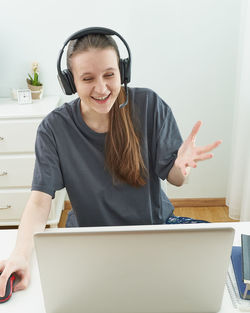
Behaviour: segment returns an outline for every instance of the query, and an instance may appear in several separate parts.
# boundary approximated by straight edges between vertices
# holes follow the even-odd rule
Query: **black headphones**
[[[57,62],[58,80],[63,90],[66,95],[71,95],[77,92],[75,85],[73,76],[72,72],[68,69],[61,71],[61,60],[64,49],[70,40],[74,40],[86,36],[90,34],[95,34],[114,35],[118,36],[125,46],[128,52],[128,58],[119,60],[119,67],[121,78],[121,84],[124,84],[125,86],[127,97],[128,98],[127,84],[130,82],[131,76],[131,53],[128,45],[124,38],[118,33],[113,30],[107,28],[99,27],[89,27],[76,32],[69,37],[65,42],[62,49],[60,51],[59,56]],[[126,98],[126,102],[119,107],[124,107],[127,103],[127,99]]]

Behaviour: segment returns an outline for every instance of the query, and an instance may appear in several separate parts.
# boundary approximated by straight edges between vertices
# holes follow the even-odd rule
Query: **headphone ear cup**
[[[124,66],[123,59],[120,59],[119,62],[119,67],[121,79],[121,84],[125,83],[124,82],[124,77],[125,79],[124,74]]]
[[[129,83],[131,79],[131,61],[127,58],[123,60],[124,74],[124,81],[125,79],[127,83]]]
[[[131,68],[130,63],[128,58],[126,59],[120,59],[119,65],[121,76],[121,84],[123,84],[126,80],[126,83],[129,83],[131,78]]]
[[[68,70],[63,70],[63,71],[58,73],[58,79],[61,86],[63,90],[66,95],[71,95],[75,93],[76,91],[76,90],[72,73]]]
[[[71,92],[71,94],[75,94],[76,93],[76,89],[73,76],[72,72],[69,70],[67,69],[63,71],[63,73],[65,77],[67,82],[68,88]]]
[[[70,95],[72,94],[71,89],[69,84],[68,79],[64,72],[65,71],[61,71],[60,73],[59,71],[57,77],[61,87],[63,91],[66,95]]]

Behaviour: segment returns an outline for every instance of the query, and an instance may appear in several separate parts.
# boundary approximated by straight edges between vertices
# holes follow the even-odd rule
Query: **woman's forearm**
[[[45,194],[37,191],[32,191],[31,195],[24,210],[21,221],[19,226],[14,253],[21,253],[26,259],[30,259],[33,249],[34,245],[33,241],[33,237],[34,233],[39,232],[44,230],[47,221],[51,206],[51,196]]]

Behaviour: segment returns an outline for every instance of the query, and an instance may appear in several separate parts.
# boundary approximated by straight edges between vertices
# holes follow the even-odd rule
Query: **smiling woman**
[[[67,56],[68,70],[61,71],[60,64],[63,48],[58,59],[58,72],[64,91],[68,94],[78,93],[78,98],[55,109],[44,118],[38,128],[36,142],[36,157],[31,196],[25,209],[19,229],[16,247],[8,260],[0,262],[0,269],[3,273],[0,278],[0,296],[3,294],[7,279],[12,272],[16,272],[22,277],[16,289],[25,289],[29,280],[29,263],[33,246],[33,234],[44,229],[50,210],[51,201],[57,190],[66,187],[72,206],[76,223],[79,227],[137,225],[148,225],[170,223],[191,223],[191,219],[176,218],[173,214],[174,208],[161,187],[161,180],[167,180],[173,185],[182,186],[191,168],[196,168],[198,162],[212,158],[211,151],[219,145],[221,140],[205,146],[196,146],[195,141],[202,122],[198,121],[185,141],[183,142],[175,119],[171,109],[157,93],[147,88],[128,88],[126,84],[130,82],[130,49],[128,59],[120,59],[118,48],[111,35],[121,36],[112,30],[101,28],[88,28],[73,34],[64,46],[70,41]]]

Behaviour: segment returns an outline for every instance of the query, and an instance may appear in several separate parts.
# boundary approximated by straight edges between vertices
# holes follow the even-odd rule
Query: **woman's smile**
[[[109,99],[111,94],[110,92],[107,96],[101,97],[95,97],[91,96],[91,98],[95,100],[97,103],[102,104],[106,103]]]

